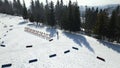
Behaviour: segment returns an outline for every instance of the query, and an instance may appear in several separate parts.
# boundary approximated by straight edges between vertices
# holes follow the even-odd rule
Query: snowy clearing
[[[4,14],[0,14],[0,45],[3,45],[1,46],[0,47],[0,67],[1,67],[5,64],[12,65],[8,67],[11,68],[120,68],[120,45],[117,45],[102,41],[100,41],[91,37],[85,35],[79,34],[73,34],[56,29],[50,29],[46,27],[40,26],[42,27],[36,28],[33,24],[29,22],[29,23],[24,22],[24,20],[20,17],[16,16],[12,16]],[[30,33],[24,31],[25,26],[35,30],[47,33],[51,35],[53,40],[51,42],[47,40]],[[98,56],[106,60],[104,61],[106,62],[99,60],[101,59],[97,59],[97,55]],[[57,39],[56,31],[59,31],[59,39]],[[27,46],[31,48],[26,48]]]

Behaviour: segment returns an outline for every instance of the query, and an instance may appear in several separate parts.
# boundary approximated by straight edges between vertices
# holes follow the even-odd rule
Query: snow
[[[80,34],[76,34],[67,32],[57,29],[51,29],[44,26],[39,27],[35,27],[34,24],[30,23],[31,22],[26,23],[22,18],[22,17],[8,15],[4,14],[0,14],[0,43],[1,45],[3,40],[4,42],[3,44],[7,46],[5,47],[0,46],[0,66],[4,65],[2,64],[7,64],[11,63],[13,65],[9,68],[120,68],[120,60],[119,62],[120,56],[120,45],[114,44],[112,44],[108,42],[101,41],[85,35]],[[35,30],[44,32],[50,34],[52,37],[53,41],[49,42],[49,41],[40,37],[36,36],[35,35],[24,31],[25,26]],[[37,62],[29,63],[29,60],[33,60],[31,59],[35,59],[39,60]],[[96,58],[97,56],[101,57],[105,59],[105,62],[102,61]],[[57,30],[59,33],[59,39],[57,39],[56,32]],[[51,58],[49,56],[53,54],[56,54],[56,56]],[[25,47],[29,45],[33,45],[32,46],[31,48],[27,48]],[[80,49],[78,50],[72,49],[72,47],[75,47]],[[63,52],[69,50],[71,51],[65,54]],[[8,27],[4,28],[5,24]],[[10,27],[10,25],[13,25],[13,27]],[[7,35],[4,37],[5,33]],[[13,29],[14,30],[9,30],[9,29]],[[8,33],[6,32],[7,30],[8,32]]]

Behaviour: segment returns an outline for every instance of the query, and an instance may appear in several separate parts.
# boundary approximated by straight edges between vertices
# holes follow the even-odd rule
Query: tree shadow
[[[120,53],[120,45],[116,44],[112,44],[112,43],[101,40],[97,40],[98,42],[109,48],[110,48],[115,51],[119,53]]]
[[[27,26],[34,27],[39,29],[40,28],[44,28],[46,26],[39,24],[34,23],[31,23],[27,24]]]
[[[23,21],[21,22],[20,22],[17,24],[22,25],[28,23],[27,21]]]
[[[42,23],[38,23],[40,24],[35,25],[37,29],[38,28],[44,28],[45,27]]]
[[[88,42],[84,36],[80,35],[72,34],[67,32],[63,32],[64,34],[65,35],[69,38],[71,39],[77,44],[82,47],[82,43],[87,49],[88,47],[88,50],[94,53],[94,50],[93,49]]]
[[[32,27],[36,26],[32,23],[28,24],[26,25]]]
[[[46,28],[46,31],[50,33],[50,37],[55,37],[56,35],[57,30],[54,28]]]

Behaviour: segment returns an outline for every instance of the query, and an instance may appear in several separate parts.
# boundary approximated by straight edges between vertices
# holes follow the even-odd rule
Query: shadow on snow
[[[46,31],[50,33],[50,37],[55,37],[57,30],[53,28],[47,28]]]
[[[112,44],[112,43],[101,40],[98,40],[98,42],[109,48],[110,48],[115,51],[119,53],[120,53],[120,45],[116,44]]]
[[[23,21],[21,22],[20,22],[17,24],[22,25],[28,23],[27,21]]]
[[[28,26],[38,28],[44,28],[44,25],[40,24],[33,23],[30,23],[26,25]]]
[[[82,44],[85,45],[86,48],[89,48],[87,49],[94,53],[94,51],[92,47],[91,47],[89,43],[84,36],[80,35],[72,34],[67,32],[63,32],[67,37],[71,39],[77,44],[80,46],[82,46]]]

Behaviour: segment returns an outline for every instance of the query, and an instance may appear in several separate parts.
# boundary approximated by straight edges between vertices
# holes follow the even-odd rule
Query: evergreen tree
[[[34,15],[35,11],[35,7],[34,2],[35,1],[31,0],[31,3],[29,11],[28,10],[29,16],[29,20],[32,22],[36,21],[35,20],[35,16]]]
[[[120,44],[120,6],[119,4],[115,10],[116,12],[116,33],[115,34],[117,42],[119,42]]]
[[[2,5],[3,13],[9,14],[13,14],[13,10],[12,5],[8,0],[4,0],[3,4]]]
[[[17,4],[18,12],[17,10],[18,15],[22,15],[22,5],[20,1],[21,0],[17,0]]]
[[[68,9],[69,13],[68,11],[68,19],[67,30],[72,31],[73,27],[73,15],[72,8],[72,4],[71,0],[69,2]]]
[[[3,2],[4,1],[0,0],[0,13],[3,13]]]
[[[40,22],[43,23],[45,22],[45,7],[44,9],[45,5],[44,7],[43,3],[40,3]]]
[[[55,26],[55,16],[54,9],[54,5],[52,1],[51,0],[50,7],[50,12],[48,21],[48,25],[53,26],[51,27]]]
[[[64,6],[63,9],[63,14],[61,20],[61,27],[60,25],[61,29],[68,30],[68,26],[69,22],[67,21],[69,21],[68,17],[69,19],[68,14],[69,10],[68,12],[68,6]]]
[[[22,13],[23,19],[28,19],[28,14],[26,6],[24,0],[23,1],[23,12]]]
[[[89,25],[89,19],[90,7],[89,9],[86,5],[85,17],[85,26],[86,32],[89,32],[89,28],[90,30]]]
[[[103,39],[107,36],[108,32],[108,24],[109,20],[108,22],[109,18],[108,20],[108,15],[106,11],[107,10],[100,10],[100,13],[99,11],[97,22],[95,26],[94,33],[100,36],[98,37],[101,39]]]
[[[76,2],[75,6],[74,17],[75,17],[74,24],[75,27],[72,29],[75,31],[80,31],[81,24],[80,13],[79,8]]]
[[[15,15],[20,15],[18,16],[22,15],[22,6],[20,0],[15,1],[17,0],[13,0],[13,6]]]
[[[119,16],[120,12],[120,7],[119,6],[114,10],[113,10],[110,20],[109,26],[108,30],[109,28],[109,33],[108,38],[110,38],[110,41],[114,41],[117,40],[115,41],[120,42],[120,14]]]
[[[35,13],[34,11],[35,19],[35,20],[37,23],[37,25],[39,21],[40,23],[40,4],[39,0],[36,0],[35,3],[35,8],[34,6],[35,11],[34,9]]]
[[[60,4],[59,0],[57,0],[57,4],[55,6],[55,19],[57,23],[58,26],[60,22],[60,20],[59,22],[60,18],[60,11],[61,13],[60,8]]]
[[[109,35],[108,36],[111,40],[112,42],[115,37],[115,33],[116,21],[116,14],[114,10],[112,13],[111,19],[109,25],[109,29],[108,27],[109,31]]]
[[[94,28],[97,21],[95,20],[97,20],[98,8],[95,10],[93,6],[91,10],[91,8],[87,8],[86,6],[85,19],[85,28],[87,33],[88,31],[88,34],[92,33]]]
[[[77,4],[78,3],[72,4],[71,0],[70,2],[69,0],[68,11],[68,19],[66,20],[69,20],[65,23],[67,24],[65,27],[66,30],[72,31],[76,32],[74,31],[80,31],[81,22],[80,19],[80,13],[79,8]]]
[[[49,7],[48,0],[46,0],[45,11],[45,21],[46,23],[44,24],[48,25],[49,15],[50,14],[49,11],[50,11]]]

